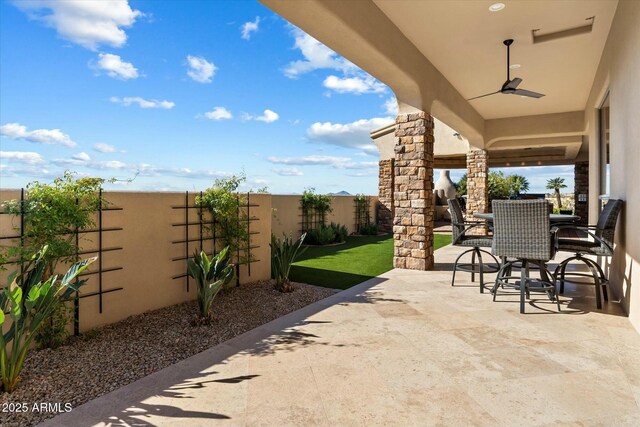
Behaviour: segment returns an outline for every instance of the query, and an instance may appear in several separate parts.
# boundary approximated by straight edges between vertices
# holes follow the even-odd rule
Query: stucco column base
[[[393,201],[395,210],[393,231],[394,235],[394,267],[418,270],[432,269],[434,263],[433,252],[433,223],[434,217],[433,194],[433,163],[434,125],[433,118],[426,112],[397,115],[396,120],[394,176],[394,190]]]

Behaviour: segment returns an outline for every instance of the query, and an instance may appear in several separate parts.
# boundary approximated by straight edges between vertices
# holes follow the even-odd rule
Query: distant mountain
[[[348,192],[344,190],[341,191],[336,193],[329,193],[329,195],[338,196],[348,196],[352,195]]]

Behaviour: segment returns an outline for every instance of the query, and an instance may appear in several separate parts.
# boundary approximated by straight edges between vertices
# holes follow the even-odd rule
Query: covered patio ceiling
[[[499,12],[490,12],[491,1],[441,0],[418,1],[406,0],[368,0],[348,2],[317,0],[291,2],[276,0],[260,0],[264,4],[389,86],[395,92],[402,113],[417,109],[426,111],[459,133],[474,147],[488,149],[491,156],[501,157],[500,166],[511,162],[508,158],[521,158],[521,164],[566,164],[587,158],[585,110],[588,96],[617,5],[617,0],[590,1],[566,0],[502,1],[507,6]],[[511,76],[524,79],[520,87],[546,94],[539,99],[499,94],[472,101],[466,99],[500,89],[506,78],[506,48],[501,42],[509,37],[515,40],[511,54],[511,64],[520,64],[519,68],[511,70]]]

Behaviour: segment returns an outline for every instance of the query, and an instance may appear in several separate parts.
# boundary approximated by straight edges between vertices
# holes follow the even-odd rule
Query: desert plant
[[[514,198],[528,191],[530,186],[529,182],[527,178],[521,175],[516,174],[506,175],[506,182],[510,197]]]
[[[552,178],[547,181],[546,188],[554,190],[555,195],[558,206],[558,209],[562,208],[562,200],[560,192],[560,189],[568,187],[564,183],[564,178],[556,177],[558,178]]]
[[[74,281],[78,275],[97,259],[96,257],[74,263],[61,279],[56,275],[51,276],[43,282],[43,278],[47,265],[47,246],[46,246],[32,257],[23,273],[19,275],[15,272],[9,275],[8,284],[0,293],[0,327],[4,327],[4,323],[6,319],[5,312],[8,312],[11,322],[6,333],[0,335],[0,367],[3,390],[9,393],[14,391],[20,380],[20,376],[26,356],[37,333],[51,315],[57,304],[62,304],[72,298],[72,296],[86,281]]]
[[[244,208],[246,205],[246,198],[237,193],[238,188],[246,179],[243,173],[240,175],[216,180],[212,187],[204,191],[201,196],[196,196],[196,205],[209,212],[214,219],[213,224],[213,230],[222,240],[225,246],[229,246],[231,253],[238,251],[240,248],[247,247],[250,237],[247,231],[246,222],[248,214]]]
[[[199,313],[199,318],[194,321],[194,324],[207,323],[211,321],[211,309],[213,301],[221,289],[234,278],[234,266],[230,262],[230,247],[226,246],[222,251],[215,255],[210,259],[204,250],[200,252],[195,251],[193,257],[188,260],[188,272],[189,276],[195,279],[197,284],[197,298]]]
[[[284,235],[282,241],[272,234],[270,243],[271,251],[272,278],[274,279],[274,287],[281,292],[291,292],[295,289],[289,278],[289,274],[292,264],[298,256],[302,254],[307,248],[302,246],[306,236],[306,232],[296,241]]]

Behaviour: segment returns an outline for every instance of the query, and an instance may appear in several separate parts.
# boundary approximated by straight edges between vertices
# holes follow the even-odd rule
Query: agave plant
[[[196,250],[193,257],[188,260],[188,275],[197,281],[197,298],[200,317],[199,321],[194,323],[208,323],[211,319],[211,309],[213,301],[221,289],[233,279],[234,275],[234,265],[230,263],[230,249],[228,245],[220,252],[209,259],[205,251],[197,252]]]
[[[61,280],[58,275],[54,275],[42,282],[47,263],[46,258],[47,246],[46,246],[32,257],[23,273],[19,276],[16,271],[9,275],[8,284],[0,293],[0,327],[4,326],[6,318],[5,312],[8,312],[11,323],[6,333],[0,335],[0,367],[3,390],[9,393],[15,390],[20,380],[20,376],[26,356],[38,331],[60,303],[69,300],[72,296],[85,281],[73,281],[76,277],[98,258],[96,257],[74,263]]]
[[[292,264],[298,256],[302,254],[307,248],[301,248],[307,233],[305,233],[295,242],[290,238],[285,235],[281,241],[272,234],[270,246],[271,248],[271,256],[272,276],[275,280],[274,285],[276,289],[282,292],[291,292],[295,289],[289,279],[289,274]]]

